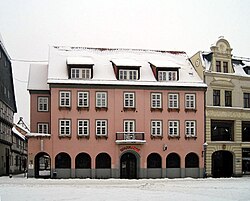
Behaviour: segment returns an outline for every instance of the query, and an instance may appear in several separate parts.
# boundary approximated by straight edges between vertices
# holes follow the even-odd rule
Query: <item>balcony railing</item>
[[[116,143],[119,144],[142,144],[146,143],[146,141],[144,136],[144,132],[117,132],[116,135]]]

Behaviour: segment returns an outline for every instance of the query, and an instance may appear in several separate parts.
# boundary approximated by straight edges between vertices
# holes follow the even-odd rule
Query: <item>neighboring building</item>
[[[222,37],[218,39],[215,45],[211,45],[211,52],[198,52],[190,59],[200,76],[208,86],[206,97],[206,142],[207,146],[206,153],[206,171],[208,176],[219,177],[239,176],[250,173],[250,58],[232,57],[232,49],[227,41]]]
[[[11,132],[13,125],[13,117],[15,112],[17,111],[16,106],[14,90],[13,79],[12,74],[12,70],[10,58],[5,48],[4,47],[3,42],[0,34],[0,176],[3,175],[8,175],[10,172],[10,161],[12,141],[12,132]]]
[[[27,144],[28,146],[27,138],[24,136],[28,133],[29,133],[27,129],[22,126],[23,125],[16,123],[12,129],[12,141],[11,152],[10,167],[10,171],[12,174],[16,174],[23,173],[27,170],[27,159],[28,149]]]
[[[50,47],[49,65],[31,65],[29,77],[28,89],[30,93],[30,106],[31,132],[28,136],[28,177],[85,178],[150,178],[203,177],[204,111],[205,113],[204,100],[206,86],[197,74],[185,53],[175,51],[171,52],[163,51],[122,49],[104,49],[73,47]]]

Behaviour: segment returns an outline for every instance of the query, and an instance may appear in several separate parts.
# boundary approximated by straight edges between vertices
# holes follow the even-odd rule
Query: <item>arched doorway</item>
[[[89,154],[87,153],[80,153],[76,156],[75,161],[75,176],[78,178],[90,178],[91,176],[91,158]]]
[[[137,177],[137,160],[136,156],[132,153],[131,152],[127,152],[122,155],[120,161],[120,178],[131,179],[136,179]]]
[[[161,156],[157,153],[151,153],[147,158],[147,177],[150,178],[161,178],[162,176],[162,160]]]
[[[105,153],[101,153],[96,156],[95,164],[96,162],[96,178],[102,178],[100,179],[110,178],[111,176],[111,158],[109,154]]]
[[[212,173],[213,177],[231,177],[233,174],[233,156],[231,152],[227,151],[217,151],[212,154]]]
[[[59,178],[70,178],[71,176],[71,158],[69,154],[67,153],[62,152],[58,154],[57,154],[55,158],[55,169],[56,175],[53,175],[54,177]]]
[[[177,178],[181,177],[181,171],[180,164],[181,164],[180,160],[180,156],[176,153],[172,153],[168,154],[168,155],[166,159],[166,176],[169,178]]]
[[[50,178],[51,176],[51,160],[50,156],[46,153],[44,152],[40,152],[42,153],[38,153],[35,157],[35,177],[38,178]]]

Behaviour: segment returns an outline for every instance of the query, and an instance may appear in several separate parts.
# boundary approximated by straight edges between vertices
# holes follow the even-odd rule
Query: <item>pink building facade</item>
[[[204,94],[207,86],[202,82],[190,63],[187,56],[184,52],[171,52],[140,50],[106,49],[51,47],[48,65],[31,65],[28,88],[30,95],[31,121],[31,131],[28,142],[29,162],[28,177],[81,178],[157,178],[202,177],[204,170],[203,145],[204,141]]]

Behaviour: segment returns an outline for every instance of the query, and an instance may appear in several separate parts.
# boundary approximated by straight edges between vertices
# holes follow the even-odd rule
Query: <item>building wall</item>
[[[91,157],[92,177],[96,177],[99,170],[95,170],[95,159],[98,154],[103,152],[108,153],[111,157],[111,161],[112,177],[120,177],[119,171],[120,167],[120,158],[123,153],[130,152],[137,153],[139,160],[139,178],[150,177],[166,177],[166,158],[169,153],[175,152],[180,156],[181,162],[180,177],[191,175],[193,171],[197,174],[197,177],[203,176],[203,157],[202,157],[204,138],[204,89],[198,90],[194,88],[175,88],[169,89],[134,87],[107,87],[101,86],[95,87],[83,86],[67,88],[63,86],[51,88],[51,111],[51,138],[46,138],[38,137],[29,139],[29,175],[34,177],[34,160],[36,155],[41,152],[47,152],[51,158],[51,163],[52,169],[55,169],[55,159],[56,155],[62,152],[68,153],[71,158],[71,173],[61,173],[75,178],[75,159],[78,154],[82,152],[88,153]],[[136,132],[145,132],[146,144],[116,144],[116,132],[123,132],[123,120],[135,120],[136,128]],[[49,115],[42,114],[38,114],[36,108],[36,102],[38,95],[31,93],[31,118],[31,132],[35,132],[37,122],[44,120],[49,121]],[[89,138],[79,138],[77,135],[77,119],[90,119],[90,134]],[[96,138],[95,131],[95,119],[104,119],[108,120],[108,138]],[[100,111],[95,110],[95,92],[106,91],[108,94],[108,109]],[[159,170],[153,169],[150,174],[147,169],[147,156],[152,153],[158,153],[162,159],[162,169]],[[123,92],[135,92],[136,106],[135,111],[125,111],[123,108]],[[89,91],[89,110],[77,110],[77,92],[78,90]],[[185,169],[185,158],[187,154],[193,152],[199,156],[199,170],[190,170],[187,173]],[[158,92],[162,93],[162,97],[163,111],[150,111],[150,96],[152,92]],[[151,138],[150,124],[151,120],[163,120],[163,138]],[[180,120],[180,138],[168,139],[168,120]],[[72,131],[70,137],[59,137],[59,119],[66,119],[71,119],[71,127]],[[168,92],[175,92],[179,94],[179,98],[180,111],[168,111],[167,107],[168,101]],[[59,91],[71,91],[71,109],[59,109]],[[185,120],[196,120],[197,138],[185,139]],[[188,112],[185,111],[185,100],[184,102],[185,93],[196,93],[196,111]],[[167,150],[163,150],[163,145],[167,145]],[[170,170],[169,177],[171,177]]]

